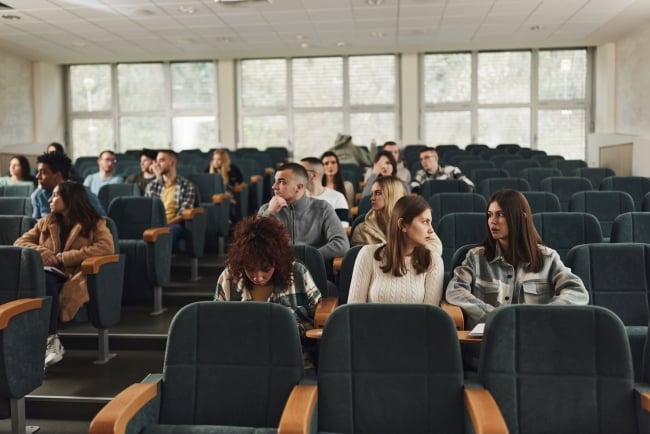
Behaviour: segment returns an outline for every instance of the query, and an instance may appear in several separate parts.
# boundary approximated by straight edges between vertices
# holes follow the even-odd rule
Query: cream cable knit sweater
[[[406,261],[407,267],[407,274],[398,278],[389,273],[384,273],[380,268],[380,263],[374,259],[374,253],[382,244],[364,246],[360,251],[355,261],[348,299],[348,303],[421,303],[439,306],[443,291],[444,266],[441,256],[432,254],[432,266],[430,270],[424,273],[416,274],[411,264],[411,258],[407,257]]]

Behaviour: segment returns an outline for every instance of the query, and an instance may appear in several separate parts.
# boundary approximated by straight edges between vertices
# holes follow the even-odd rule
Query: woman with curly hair
[[[322,185],[326,187],[331,188],[343,194],[346,198],[349,208],[354,207],[354,187],[350,181],[343,180],[340,169],[340,163],[337,154],[332,151],[327,151],[322,154],[321,159],[324,169],[324,176],[322,179]]]
[[[292,311],[296,319],[301,337],[305,337],[305,332],[313,327],[314,314],[321,299],[321,294],[307,268],[301,263],[295,260],[294,252],[283,224],[275,218],[259,216],[244,218],[235,228],[234,241],[229,247],[225,263],[226,267],[218,279],[215,301],[262,301],[284,305]]]

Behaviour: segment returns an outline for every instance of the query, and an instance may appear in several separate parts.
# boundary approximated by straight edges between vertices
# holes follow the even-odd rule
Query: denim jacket
[[[538,245],[544,257],[543,268],[538,272],[527,272],[528,263],[521,263],[515,268],[505,260],[498,244],[495,259],[489,261],[484,257],[484,247],[476,247],[469,250],[463,263],[454,270],[454,274],[447,287],[446,299],[449,303],[459,306],[468,317],[466,324],[471,327],[480,322],[484,322],[488,314],[497,306],[510,304],[562,304],[583,305],[588,303],[589,296],[582,280],[563,264],[557,252],[549,247]]]

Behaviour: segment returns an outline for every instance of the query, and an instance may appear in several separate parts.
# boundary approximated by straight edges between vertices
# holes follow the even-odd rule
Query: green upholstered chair
[[[523,160],[522,158],[516,155],[509,153],[505,154],[497,154],[489,157],[489,161],[494,162],[497,168],[503,169],[507,171],[507,169],[503,166],[508,162],[515,160]]]
[[[438,227],[436,231],[442,243],[443,249],[442,256],[445,267],[445,281],[448,281],[452,271],[452,266],[453,256],[456,250],[463,245],[479,243],[484,239],[487,233],[487,225],[485,212],[463,212],[447,214],[441,218]]]
[[[558,177],[548,177],[540,181],[539,188],[540,191],[548,191],[557,195],[561,205],[562,211],[568,211],[569,203],[571,196],[575,193],[581,191],[594,190],[589,180],[585,178],[562,176]]]
[[[576,159],[564,160],[558,160],[560,159],[551,161],[551,167],[557,168],[561,171],[563,176],[573,176],[572,172],[576,169],[581,168],[587,168],[587,163],[583,160]],[[594,188],[598,188],[595,185]]]
[[[123,297],[123,304],[140,304],[144,302],[153,302],[154,307],[153,314],[159,314],[163,312],[162,301],[162,286],[168,283],[170,279],[172,250],[170,229],[166,225],[164,207],[160,199],[153,197],[118,197],[111,202],[108,212],[109,217],[116,223],[119,235],[119,245],[120,253],[126,256]]]
[[[474,154],[478,154],[483,151],[490,149],[488,145],[487,144],[479,143],[469,143],[465,148],[465,150]]]
[[[650,425],[647,411],[638,403],[641,398],[647,410],[648,394],[642,394],[643,389],[635,387],[630,352],[623,325],[619,318],[609,310],[594,306],[512,305],[498,308],[489,316],[482,342],[482,351],[478,373],[478,386],[489,392],[502,412],[510,434],[575,433],[607,434],[614,433],[647,433]]]
[[[447,180],[428,180],[421,184],[419,193],[423,198],[427,198],[437,193],[444,192],[470,192],[470,187],[464,181],[456,179],[451,179]]]
[[[629,341],[637,380],[641,371],[642,357],[648,323],[650,319],[650,245],[634,243],[602,243],[577,246],[567,254],[566,263],[583,281],[590,295],[590,303],[610,309],[619,316],[625,325]]]
[[[539,191],[540,189],[540,182],[544,179],[548,177],[557,176],[561,176],[562,174],[560,170],[555,168],[545,167],[539,167],[535,168],[527,168],[520,170],[518,176],[523,178],[527,180],[532,190]]]
[[[464,383],[460,347],[455,327],[449,316],[438,307],[426,305],[382,304],[353,304],[340,307],[330,317],[323,332],[320,349],[318,384],[318,411],[310,414],[317,422],[317,431],[323,433],[456,433],[465,433]],[[483,407],[497,422],[495,433],[505,432],[505,425],[492,401],[492,407]],[[467,401],[477,405],[473,392],[469,391]],[[280,432],[285,428],[283,415]]]
[[[115,197],[128,196],[142,196],[143,193],[137,184],[131,184],[121,183],[119,184],[107,184],[100,187],[97,196],[104,210],[108,210],[110,203]]]
[[[573,170],[570,174],[570,176],[577,176],[586,178],[590,180],[594,189],[599,189],[600,183],[604,178],[611,176],[615,176],[615,172],[611,168],[593,167],[578,167]]]
[[[612,191],[595,190],[591,191],[583,191],[575,193],[570,197],[568,211],[572,212],[576,211],[589,213],[595,216],[599,221],[601,228],[604,241],[608,241],[611,233],[613,221],[619,214],[634,211],[634,203],[632,197],[627,193],[620,191]]]
[[[236,165],[241,171],[244,178],[244,183],[247,183],[247,188],[239,193],[238,201],[248,200],[248,207],[247,214],[242,214],[242,218],[256,213],[258,208],[263,204],[263,181],[264,169],[260,166],[256,160],[248,157],[242,157],[231,155],[232,163]]]
[[[30,216],[20,215],[0,215],[0,245],[8,246],[12,246],[18,237],[29,230],[36,224],[36,220]]]
[[[472,170],[477,169],[497,169],[494,163],[488,160],[483,160],[479,158],[470,160],[468,159],[460,161],[457,166],[461,171],[464,175],[468,176],[474,183],[474,179],[470,177]]]
[[[497,178],[487,178],[480,181],[477,188],[477,192],[485,197],[486,200],[489,200],[493,193],[499,190],[506,189],[512,189],[520,191],[526,191],[530,190],[530,186],[525,179],[516,177],[501,177]]]
[[[444,192],[435,194],[428,198],[428,202],[432,210],[432,227],[437,228],[439,222],[442,217],[447,214],[457,212],[484,212],[486,209],[486,202],[483,196],[477,193],[467,192],[462,193],[450,192]]]
[[[199,198],[199,206],[205,209],[207,222],[205,242],[207,247],[214,250],[219,254],[223,254],[224,250],[225,238],[229,236],[231,212],[231,204],[224,187],[222,178],[219,174],[197,173],[192,175],[188,178],[196,187]],[[247,202],[244,210],[240,208],[240,211],[247,212]],[[240,206],[239,202],[236,206]]]
[[[551,248],[557,251],[560,257],[564,261],[569,250],[575,246],[588,243],[597,243],[602,242],[602,231],[599,223],[595,216],[587,213],[577,212],[545,212],[533,214],[533,221],[544,243]]]
[[[363,245],[359,245],[350,248],[343,257],[341,268],[337,277],[337,284],[339,299],[339,304],[343,304],[347,303],[354,266],[356,258]]]
[[[476,168],[470,170],[469,174],[465,174],[474,182],[474,184],[478,186],[482,180],[490,178],[498,178],[509,177],[509,173],[505,169],[495,168]]]
[[[615,218],[612,225],[610,242],[614,243],[629,242],[650,244],[650,212],[627,212],[621,214]]]
[[[560,202],[557,196],[551,192],[530,190],[532,191],[525,191],[521,192],[526,198],[533,213],[546,212],[557,212],[561,211],[561,207]]]
[[[143,382],[132,385],[119,394],[96,415],[90,426],[90,433],[119,432],[120,428],[132,433],[271,433],[276,431],[284,406],[292,391],[303,378],[303,366],[299,333],[294,316],[285,306],[270,303],[252,302],[220,302],[204,301],[189,304],[178,311],[170,325],[162,374],[148,376]]]
[[[33,209],[30,197],[13,197],[8,196],[4,197],[0,197],[0,215],[12,215],[31,216]]]
[[[22,182],[17,184],[0,186],[0,197],[29,197],[35,189],[34,183],[29,182]]]
[[[650,211],[650,192],[649,192],[645,194],[642,201],[641,210],[642,211],[647,212],[645,211]]]
[[[600,186],[600,190],[613,190],[624,191],[631,195],[635,203],[635,210],[642,210],[644,197],[648,193],[650,192],[650,178],[639,176],[610,176],[602,180]]]
[[[515,160],[508,160],[504,162],[501,168],[505,170],[509,173],[511,177],[518,177],[521,170],[528,168],[535,168],[540,167],[539,163],[536,161],[528,159],[517,159]]]

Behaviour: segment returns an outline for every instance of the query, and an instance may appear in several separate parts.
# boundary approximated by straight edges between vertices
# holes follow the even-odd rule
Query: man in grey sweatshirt
[[[282,221],[287,229],[292,244],[306,244],[318,248],[327,264],[335,257],[343,256],[349,248],[349,241],[337,215],[332,207],[328,202],[310,197],[305,194],[308,181],[308,174],[304,167],[296,163],[287,163],[277,169],[273,186],[274,195],[268,203],[261,206],[258,215],[275,217]]]

